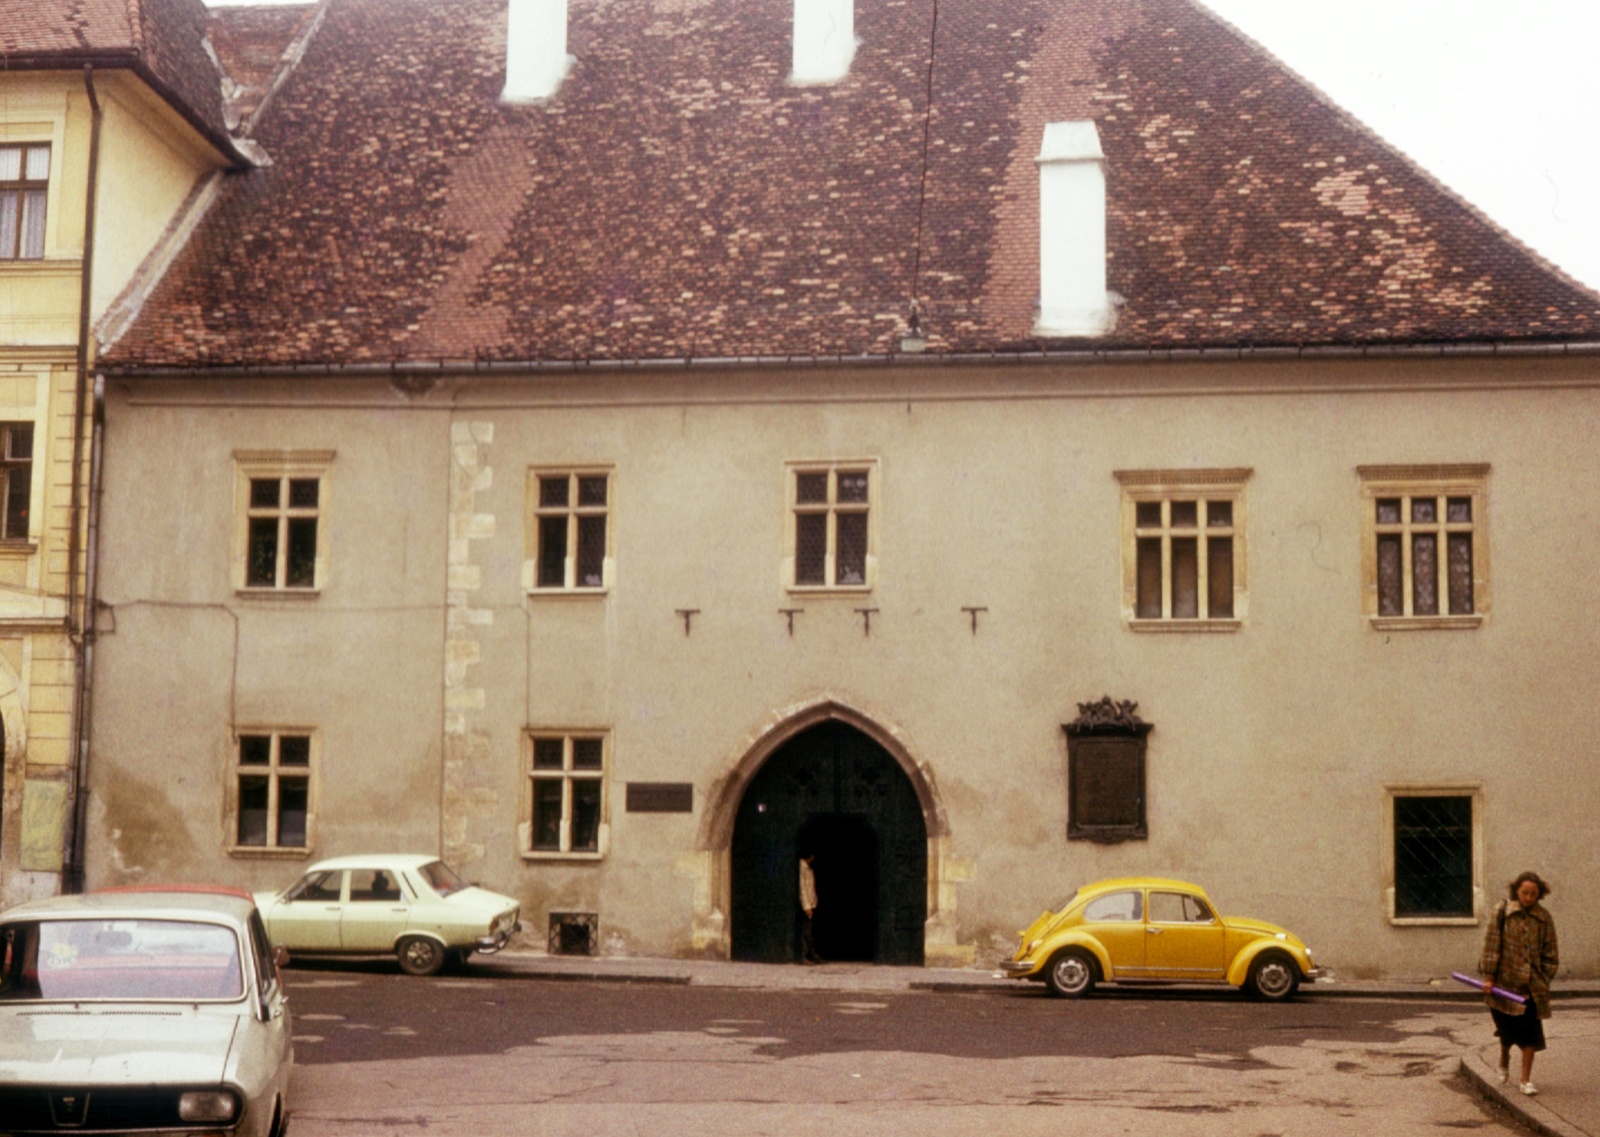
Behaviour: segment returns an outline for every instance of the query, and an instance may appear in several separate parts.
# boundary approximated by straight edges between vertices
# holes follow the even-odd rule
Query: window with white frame
[[[532,503],[532,583],[534,590],[563,591],[599,591],[607,586],[609,551],[608,540],[612,479],[608,470],[531,470],[529,495]]]
[[[1485,532],[1485,490],[1488,465],[1445,466],[1359,466],[1363,503],[1364,610],[1372,625],[1386,630],[1410,627],[1477,627],[1488,607],[1488,580]]]
[[[333,457],[331,452],[283,452],[236,452],[238,511],[236,537],[236,587],[255,592],[273,592],[284,595],[315,593],[322,585],[324,574],[323,528],[326,508],[326,476]]]
[[[0,144],[0,261],[41,259],[44,255],[46,210],[51,153],[51,145],[43,143]]]
[[[262,729],[242,731],[238,736],[235,778],[236,811],[234,845],[238,849],[303,850],[310,848],[312,807],[313,735],[307,731]]]
[[[1246,609],[1245,484],[1251,473],[1249,469],[1203,469],[1187,470],[1116,471],[1115,475],[1122,488],[1121,529],[1124,616],[1132,628],[1144,630],[1231,630],[1238,627]]]
[[[531,734],[531,760],[530,764],[531,804],[529,852],[536,855],[601,855],[604,849],[607,736],[601,732],[539,732]]]
[[[876,464],[869,461],[820,464],[794,464],[789,467],[789,497],[792,522],[786,536],[786,553],[790,565],[789,582],[795,588],[869,589],[873,584],[876,569],[874,510],[877,487]]]
[[[1384,821],[1385,863],[1388,872],[1387,905],[1390,921],[1397,924],[1474,924],[1482,905],[1482,787],[1476,783],[1387,785]]]
[[[30,536],[30,508],[32,488],[34,423],[28,422],[2,422],[0,426],[0,496],[4,496],[0,508],[0,539],[22,541]]]

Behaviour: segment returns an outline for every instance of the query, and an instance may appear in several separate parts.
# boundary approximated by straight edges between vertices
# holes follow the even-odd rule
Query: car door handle
[[[1154,935],[1158,935],[1163,934],[1163,929],[1156,927],[1147,927],[1146,930],[1147,934]]]

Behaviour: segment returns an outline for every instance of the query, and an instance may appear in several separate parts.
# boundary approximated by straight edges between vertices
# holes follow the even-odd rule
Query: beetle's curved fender
[[[1050,960],[1064,948],[1077,947],[1088,951],[1095,959],[1098,965],[1101,978],[1106,981],[1115,981],[1115,973],[1109,954],[1100,942],[1092,936],[1074,932],[1069,933],[1049,940],[1035,953],[1040,965],[1034,974],[1042,974]]]
[[[1265,953],[1276,951],[1288,956],[1293,961],[1299,975],[1304,979],[1308,968],[1302,953],[1287,943],[1274,937],[1264,936],[1248,944],[1237,953],[1229,965],[1226,980],[1232,986],[1242,986],[1248,977],[1251,966],[1258,957]]]

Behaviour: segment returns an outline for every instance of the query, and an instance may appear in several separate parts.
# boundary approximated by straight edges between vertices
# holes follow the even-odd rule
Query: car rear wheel
[[[407,974],[421,976],[434,975],[440,971],[445,961],[445,949],[435,941],[422,937],[408,937],[399,942],[397,949],[397,956],[400,967]]]
[[[1267,1001],[1282,1001],[1290,998],[1296,993],[1299,983],[1299,972],[1293,960],[1287,956],[1276,952],[1261,955],[1252,962],[1246,982],[1246,990],[1252,997]]]
[[[1097,977],[1096,963],[1088,954],[1078,949],[1066,949],[1056,954],[1050,962],[1045,977],[1048,988],[1055,996],[1072,998],[1084,996],[1091,992],[1095,985]]]

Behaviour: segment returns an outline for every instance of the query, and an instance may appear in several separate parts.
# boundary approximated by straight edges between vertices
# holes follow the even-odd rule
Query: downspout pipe
[[[85,414],[90,410],[88,379],[94,254],[96,231],[99,156],[103,113],[95,86],[93,64],[84,65],[84,83],[92,115],[86,195],[73,420],[73,438],[69,499],[67,632],[74,648],[75,664],[72,763],[69,768],[66,801],[66,828],[63,845],[63,892],[80,893],[84,886],[83,790],[87,780],[89,735],[86,726],[89,667],[92,661],[93,624],[92,589],[86,586],[81,620],[78,575],[84,525],[83,464]],[[93,448],[98,463],[101,410],[98,383],[92,422]]]

